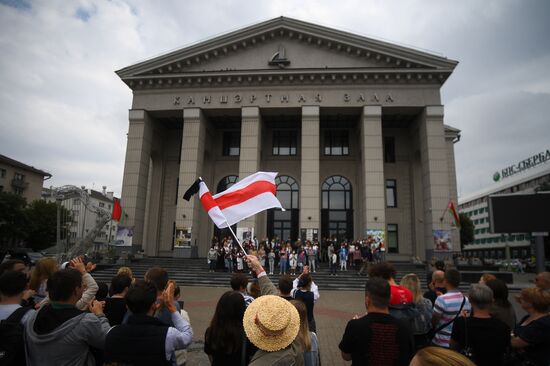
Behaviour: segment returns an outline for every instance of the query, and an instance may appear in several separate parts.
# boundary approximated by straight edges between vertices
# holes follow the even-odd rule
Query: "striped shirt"
[[[434,306],[434,313],[441,316],[436,329],[454,319],[460,308],[463,300],[465,297],[459,290],[453,290],[437,297]],[[449,347],[450,340],[452,332],[453,322],[435,334],[433,341],[433,344],[444,347]],[[466,297],[462,310],[471,311],[471,305]]]

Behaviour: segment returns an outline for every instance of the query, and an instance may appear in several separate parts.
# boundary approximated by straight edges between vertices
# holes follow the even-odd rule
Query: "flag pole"
[[[235,238],[240,248],[241,248],[245,255],[248,255],[244,248],[243,247],[238,238],[227,221],[225,221],[234,238]]]

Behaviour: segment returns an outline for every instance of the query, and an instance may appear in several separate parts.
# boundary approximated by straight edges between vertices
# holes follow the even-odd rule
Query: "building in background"
[[[0,155],[0,192],[11,192],[19,195],[25,198],[28,203],[41,198],[41,194],[44,180],[51,178],[51,174],[15,160],[3,155]]]
[[[242,221],[237,226],[237,234],[253,232],[260,239],[264,237],[295,240],[299,238],[333,238],[338,241],[365,238],[369,234],[378,239],[385,238],[389,260],[409,260],[413,257],[430,258],[438,249],[443,256],[460,249],[458,229],[452,227],[452,218],[444,214],[449,201],[457,199],[454,154],[454,144],[459,138],[460,131],[445,124],[440,89],[457,65],[456,61],[421,51],[281,16],[125,68],[116,72],[134,93],[129,122],[121,204],[128,216],[125,224],[133,226],[133,246],[152,256],[206,255],[213,236],[229,235],[216,229],[196,198],[184,202],[182,195],[200,175],[213,193],[225,190],[238,180],[260,170],[278,172],[277,194],[287,211],[269,210]]]
[[[531,233],[520,233],[500,234],[492,233],[489,226],[488,196],[498,194],[523,193],[534,193],[541,189],[550,190],[550,149],[540,153],[495,173],[493,177],[495,183],[491,186],[478,192],[459,198],[459,211],[469,217],[475,226],[473,243],[464,246],[464,251],[467,256],[473,256],[484,258],[503,259],[507,257],[527,259],[534,254],[532,243]]]
[[[63,243],[68,247],[75,243],[80,238],[84,237],[88,232],[94,228],[98,221],[96,214],[90,211],[83,203],[79,196],[73,195],[61,200],[61,204],[68,212],[68,217],[61,217],[61,225],[67,228],[67,236],[62,238]],[[101,192],[81,186],[81,189],[86,191],[89,197],[89,206],[100,207],[111,214],[114,202],[114,196],[113,192],[107,192],[105,185]],[[101,245],[114,244],[117,232],[117,222],[111,219],[102,229],[100,233],[96,237],[93,242],[98,245],[97,250]],[[56,202],[56,198],[53,194],[52,189],[43,188],[42,198],[49,202]]]

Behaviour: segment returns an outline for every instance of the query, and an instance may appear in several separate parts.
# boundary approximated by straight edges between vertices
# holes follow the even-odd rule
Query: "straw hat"
[[[270,295],[264,295],[254,300],[247,308],[244,315],[243,322],[245,332],[249,340],[260,349],[265,351],[272,352],[285,348],[292,343],[298,333],[300,326],[300,319],[297,309],[288,301],[278,296]]]

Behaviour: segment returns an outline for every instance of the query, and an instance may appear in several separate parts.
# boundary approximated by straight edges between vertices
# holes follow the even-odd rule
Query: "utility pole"
[[[56,251],[58,256],[60,256],[61,252],[61,203],[61,199],[60,197],[56,197],[57,218],[56,233]]]

